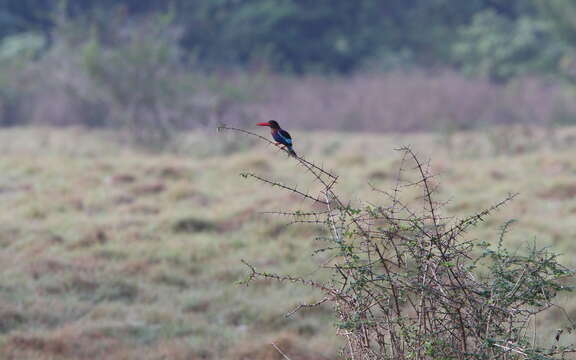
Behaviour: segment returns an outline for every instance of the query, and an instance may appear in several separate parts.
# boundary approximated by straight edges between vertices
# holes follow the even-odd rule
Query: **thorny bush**
[[[298,277],[261,272],[245,261],[250,270],[248,281],[263,278],[295,282],[321,290],[325,298],[315,304],[303,304],[296,309],[328,303],[333,305],[338,318],[337,329],[346,341],[344,357],[355,360],[418,359],[558,359],[576,351],[574,346],[561,345],[560,337],[573,331],[574,326],[563,309],[554,304],[553,300],[559,293],[571,290],[567,283],[574,273],[558,263],[556,255],[545,249],[530,248],[526,254],[510,253],[502,243],[511,223],[505,225],[496,244],[465,239],[465,232],[516,196],[512,194],[488,209],[458,221],[442,217],[440,211],[442,204],[435,199],[436,186],[427,166],[409,147],[401,148],[402,160],[394,190],[387,192],[376,189],[386,200],[382,206],[368,205],[353,207],[343,201],[334,189],[338,177],[302,157],[294,158],[323,188],[316,196],[251,173],[242,174],[323,205],[324,211],[311,212],[293,211],[284,214],[293,217],[293,223],[320,223],[327,229],[326,245],[322,250],[330,255],[331,260],[323,265],[331,274],[331,280],[324,282]],[[536,315],[553,307],[563,311],[570,326],[550,335],[552,346],[539,346],[536,341]],[[416,207],[401,199],[402,192],[417,187],[421,195]],[[264,137],[242,129],[221,126],[219,130],[237,131],[275,145]],[[417,180],[411,182],[405,174],[410,168],[416,172]]]

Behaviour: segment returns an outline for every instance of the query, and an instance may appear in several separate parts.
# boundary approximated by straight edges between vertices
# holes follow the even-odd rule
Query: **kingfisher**
[[[271,134],[273,138],[277,143],[285,146],[290,156],[297,157],[296,152],[292,149],[293,144],[292,139],[289,133],[280,127],[280,125],[274,120],[270,120],[269,122],[263,123],[257,123],[258,126],[267,126],[271,128]]]

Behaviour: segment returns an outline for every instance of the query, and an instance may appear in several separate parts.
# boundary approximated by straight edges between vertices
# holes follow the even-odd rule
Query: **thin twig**
[[[285,152],[289,155],[291,155],[289,151],[283,147],[272,141],[260,135],[253,132],[238,128],[230,127],[226,125],[220,125],[217,129],[218,131],[222,131],[226,130],[240,132],[252,136],[256,137],[263,141],[280,149]],[[300,156],[292,156],[300,162],[308,167],[310,167],[333,179],[335,183],[338,177],[326,171],[322,168],[307,160]]]
[[[288,313],[283,316],[287,318],[289,318],[290,317],[297,312],[304,308],[311,308],[319,306],[330,300],[330,298],[326,297],[321,300],[315,303],[309,304],[300,304],[294,309]]]
[[[287,186],[280,183],[266,179],[254,174],[250,173],[242,173],[241,175],[246,178],[251,177],[268,184],[274,187],[276,186],[295,193],[307,199],[323,204],[327,204],[326,202],[310,195],[304,193],[292,187]]]
[[[279,349],[279,347],[273,343],[270,344],[287,360],[291,360],[287,355],[283,353],[281,349]]]

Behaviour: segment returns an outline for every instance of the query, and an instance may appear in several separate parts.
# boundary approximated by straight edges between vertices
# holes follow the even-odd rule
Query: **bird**
[[[285,146],[290,156],[297,157],[296,153],[293,149],[293,144],[291,136],[288,132],[280,127],[279,123],[274,120],[269,121],[264,123],[257,123],[258,126],[267,126],[271,128],[271,134],[273,138],[277,143]]]

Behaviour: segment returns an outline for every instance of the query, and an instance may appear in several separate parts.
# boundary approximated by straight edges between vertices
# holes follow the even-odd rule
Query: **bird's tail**
[[[295,157],[297,157],[297,155],[295,151],[293,150],[291,146],[289,148],[288,146],[288,151],[290,156]]]

